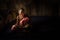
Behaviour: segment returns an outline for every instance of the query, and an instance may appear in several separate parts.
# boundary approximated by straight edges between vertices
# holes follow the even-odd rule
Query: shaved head
[[[24,13],[24,9],[22,7],[18,12],[19,14]]]

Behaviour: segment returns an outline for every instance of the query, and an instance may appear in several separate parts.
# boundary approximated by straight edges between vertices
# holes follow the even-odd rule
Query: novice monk
[[[16,24],[12,25],[11,29],[12,31],[17,29],[15,28],[19,28],[20,31],[28,32],[29,31],[29,27],[31,27],[29,23],[29,21],[30,19],[25,15],[24,10],[22,7],[19,11],[19,15],[17,16],[17,20]]]

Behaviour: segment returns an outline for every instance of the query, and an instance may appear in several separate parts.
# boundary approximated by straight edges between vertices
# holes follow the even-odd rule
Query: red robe
[[[26,17],[24,18],[20,21],[20,25],[26,25],[24,24],[28,23],[29,19],[30,18]]]
[[[19,24],[21,28],[21,30],[24,30],[22,28],[24,28],[24,25],[27,25],[25,24],[29,22],[29,18],[27,17],[25,17],[21,20],[20,20]],[[15,30],[15,29],[17,25],[16,24],[12,26],[11,30]],[[23,27],[21,27],[21,26],[22,26]]]

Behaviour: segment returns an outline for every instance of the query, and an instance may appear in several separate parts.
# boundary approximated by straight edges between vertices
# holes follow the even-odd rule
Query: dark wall
[[[3,10],[1,11],[5,10],[12,11],[13,10],[14,11],[19,10],[22,6],[25,10],[25,11],[28,15],[35,16],[57,16],[58,15],[57,12],[58,14],[59,5],[59,1],[57,0],[29,0],[31,1],[25,0],[1,0],[0,3],[0,10]],[[5,13],[5,12],[4,11],[4,13]]]

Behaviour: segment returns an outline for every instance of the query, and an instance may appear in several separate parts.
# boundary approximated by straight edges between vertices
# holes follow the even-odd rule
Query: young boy
[[[29,32],[29,27],[31,27],[29,23],[29,19],[30,21],[29,17],[26,16],[24,12],[24,9],[22,8],[18,11],[19,15],[17,16],[17,20],[16,24],[12,25],[11,29],[12,31],[17,29],[15,28],[19,28],[19,30],[25,32]]]

